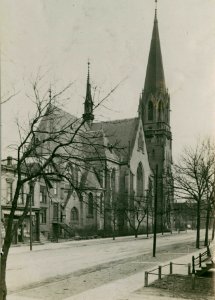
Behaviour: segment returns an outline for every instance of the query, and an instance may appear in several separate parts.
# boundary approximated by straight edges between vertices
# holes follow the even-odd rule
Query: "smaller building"
[[[40,205],[39,200],[36,193],[34,192],[31,198],[32,204],[32,209],[28,213],[23,223],[19,227],[18,224],[19,217],[23,214],[27,198],[30,194],[30,188],[28,184],[26,184],[22,187],[18,202],[17,209],[16,209],[13,223],[14,231],[13,243],[24,242],[28,242],[30,239],[30,221],[32,224],[32,236],[34,241],[39,241],[40,237],[39,220]],[[12,201],[13,201],[13,196],[15,192],[16,184],[17,180],[16,171],[16,162],[11,158],[13,157],[9,157],[5,160],[2,160],[2,175],[1,179],[2,189],[2,213],[4,226],[6,226],[8,218],[10,214]],[[26,175],[26,170],[23,170],[22,176],[25,177]]]

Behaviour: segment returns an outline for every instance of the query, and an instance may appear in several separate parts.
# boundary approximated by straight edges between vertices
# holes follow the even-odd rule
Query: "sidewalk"
[[[93,244],[100,243],[102,240],[102,243],[109,243],[111,242],[116,243],[116,242],[133,240],[134,239],[134,235],[129,235],[131,236],[124,236],[116,237],[116,241],[115,239],[114,241],[112,237],[102,238],[93,239],[77,240],[59,240],[59,242],[53,242],[49,241],[45,243],[44,244],[40,243],[33,244],[33,251],[39,251],[51,249],[59,249],[72,244],[77,245],[85,244],[85,243],[89,244]],[[19,245],[14,245],[10,248],[9,255],[13,255],[13,254],[29,252],[30,250],[30,245],[28,244],[17,244]],[[179,235],[179,233],[175,231],[172,232],[174,233],[164,233],[163,235],[160,233],[157,234],[157,238],[165,238],[166,236],[170,236]],[[143,239],[151,239],[153,236],[153,234],[149,234],[149,237],[147,238],[146,234],[143,234],[138,236],[138,240]],[[193,234],[193,231],[189,231],[187,232],[185,231],[180,233],[181,235],[184,234]]]
[[[87,290],[86,291],[68,298],[64,298],[63,300],[98,300],[102,299],[107,300],[136,300],[145,299],[154,300],[159,299],[164,300],[173,299],[168,297],[163,297],[159,295],[150,294],[149,292],[150,288],[144,288],[144,278],[145,272],[143,271],[133,275],[98,287],[93,289]],[[186,264],[191,263],[192,255],[198,256],[199,251],[195,251],[197,252],[187,254],[176,259],[170,260],[174,263],[182,264]],[[187,266],[179,265],[173,265],[173,273],[182,274],[187,274],[188,270]],[[40,300],[35,298],[26,298],[18,296],[14,294],[7,297],[8,300]],[[149,284],[158,278],[154,275],[149,275]],[[171,261],[167,261],[160,265],[165,265]],[[149,271],[152,269],[156,268],[155,264],[154,266],[147,270]],[[168,266],[165,273],[169,272]],[[179,300],[181,298],[173,298]],[[141,291],[137,290],[141,289]]]
[[[91,290],[86,291],[78,295],[64,299],[65,300],[97,300],[101,299],[99,295],[102,295],[102,299],[109,300],[130,300],[149,299],[153,300],[158,299],[173,299],[168,297],[162,297],[158,295],[149,295],[147,289],[149,288],[143,288],[144,286],[145,272],[140,272],[136,274],[131,276],[130,276],[125,279],[119,280]],[[191,263],[192,259],[192,255],[198,256],[199,251],[197,251],[173,260],[170,260],[174,263],[182,264],[182,263],[186,264]],[[173,265],[173,273],[182,274],[187,274],[188,270],[187,266],[177,265]],[[149,284],[158,278],[154,275],[149,275]],[[156,268],[156,266],[152,266],[148,271]],[[136,291],[143,287],[140,293]],[[168,261],[161,265],[169,263],[171,261]],[[179,298],[173,298],[176,299],[181,299]],[[167,272],[169,271],[167,267]]]

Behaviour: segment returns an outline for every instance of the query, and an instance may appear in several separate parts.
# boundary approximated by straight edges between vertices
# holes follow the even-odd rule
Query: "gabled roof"
[[[130,118],[132,119],[127,119],[110,121],[97,123],[93,123],[92,125],[92,129],[96,131],[97,130],[103,130],[104,133],[110,144],[110,147],[113,147],[113,149],[117,154],[121,161],[126,161],[129,159],[129,155],[133,147],[136,135],[136,131],[138,127],[139,119],[137,118]]]
[[[101,189],[101,186],[95,172],[94,168],[88,168],[90,169],[85,169],[84,173],[82,174],[80,184],[80,188],[83,189],[90,190]]]
[[[41,140],[41,147],[37,147],[37,153],[42,154],[47,154],[51,152],[55,148],[58,143],[67,143],[71,138],[74,134],[82,119],[78,119],[78,118],[53,105],[48,108],[49,112],[42,119],[40,123],[36,132],[36,136],[39,144]],[[61,154],[71,152],[73,153],[73,156],[77,155],[81,151],[80,147],[81,143],[77,143],[79,139],[80,141],[82,133],[87,129],[84,127],[79,130],[79,131],[75,138],[74,142],[70,145],[60,149]]]
[[[136,131],[138,127],[139,119],[137,118],[132,118],[130,119],[116,120],[112,121],[93,123],[90,129],[87,124],[79,130],[72,144],[65,147],[60,150],[60,154],[70,154],[74,157],[80,157],[88,159],[104,158],[123,162],[128,161],[129,155],[132,151],[136,135]],[[81,120],[57,107],[52,106],[49,108],[53,110],[50,115],[44,116],[39,126],[37,138],[41,141],[52,136],[54,136],[53,140],[48,141],[44,144],[42,143],[41,149],[36,150],[42,154],[49,153],[56,147],[56,143],[69,141],[69,140],[75,131]],[[58,130],[62,131],[63,128],[63,133],[58,135]]]

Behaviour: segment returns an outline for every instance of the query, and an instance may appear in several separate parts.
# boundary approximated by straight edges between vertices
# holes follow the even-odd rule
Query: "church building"
[[[152,232],[154,218],[157,218],[157,231],[163,231],[171,228],[171,216],[173,197],[171,168],[172,164],[172,137],[170,125],[170,97],[165,80],[160,42],[156,8],[145,81],[137,109],[137,116],[133,118],[103,122],[94,122],[94,105],[91,90],[89,63],[83,117],[80,119],[84,122],[76,144],[65,150],[62,156],[68,155],[68,163],[61,164],[60,168],[64,168],[65,174],[71,178],[72,186],[64,179],[53,175],[51,186],[48,191],[45,177],[35,183],[33,196],[36,209],[36,226],[41,238],[57,238],[61,236],[94,235],[125,234],[141,232]],[[50,130],[57,132],[56,128],[61,128],[69,124],[75,124],[68,127],[72,133],[81,120],[59,108],[55,107],[53,118],[44,118],[39,127],[40,133],[34,141],[38,144]],[[50,138],[47,146],[35,151],[35,155],[46,156],[53,146]],[[3,207],[6,219],[9,212],[9,203],[4,202]],[[12,193],[12,181],[6,178],[5,184],[10,183],[10,189],[4,189]],[[155,204],[157,208],[157,215],[154,214]],[[29,227],[27,220],[25,226]],[[6,194],[5,199],[9,199]]]
[[[71,209],[76,208],[79,219],[88,218],[90,214],[83,216],[85,210],[88,214],[91,201],[91,226],[95,226],[96,229],[107,232],[115,230],[120,234],[128,233],[137,228],[144,232],[152,230],[154,214],[155,196],[157,208],[157,231],[163,231],[171,228],[171,215],[173,198],[171,164],[172,166],[172,137],[170,125],[170,96],[166,86],[159,35],[157,13],[156,8],[150,48],[144,86],[140,97],[137,117],[127,119],[102,122],[94,122],[94,105],[92,100],[89,67],[88,72],[86,94],[83,118],[86,122],[86,134],[92,137],[99,136],[100,142],[104,146],[103,151],[99,150],[99,154],[88,153],[88,160],[91,170],[88,175],[96,175],[90,182],[95,187],[94,194],[86,186],[82,185],[85,189],[83,205],[82,209],[78,208],[71,199],[67,203]],[[86,228],[87,222],[82,220],[82,229]],[[92,198],[96,200],[93,207]]]

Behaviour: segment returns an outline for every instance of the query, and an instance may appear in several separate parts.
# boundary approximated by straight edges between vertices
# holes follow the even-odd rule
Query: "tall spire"
[[[90,77],[90,63],[88,60],[88,68],[87,81],[87,85],[86,94],[85,103],[86,101],[90,103],[94,102],[92,100],[91,90]]]
[[[159,35],[158,25],[157,14],[157,0],[155,0],[155,12],[154,23],[151,42],[149,55],[147,69],[144,90],[147,92],[155,93],[157,91],[166,89],[164,73],[163,66],[161,50]]]
[[[83,117],[86,122],[90,125],[92,120],[94,119],[93,110],[93,102],[91,92],[90,75],[90,63],[88,60],[88,67],[87,80],[86,95],[84,105],[84,112]]]

